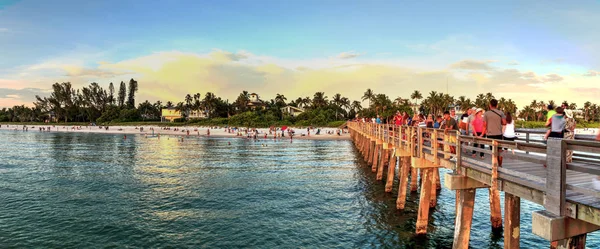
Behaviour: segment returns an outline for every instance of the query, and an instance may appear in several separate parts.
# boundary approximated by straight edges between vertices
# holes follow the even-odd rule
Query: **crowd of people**
[[[454,108],[444,112],[442,116],[425,115],[421,113],[411,117],[405,112],[397,112],[389,123],[392,123],[397,126],[405,125],[441,129],[448,131],[460,132],[461,135],[466,135],[490,139],[514,141],[516,137],[515,126],[515,120],[512,113],[503,111],[498,109],[498,100],[492,99],[489,103],[487,111],[481,108],[473,107],[466,110],[462,115],[458,116]],[[543,140],[550,138],[559,139],[574,139],[574,134],[576,123],[572,111],[568,110],[568,103],[565,102],[559,107],[554,108],[551,104],[547,108],[546,126],[548,128]],[[380,124],[386,122],[378,114],[375,118],[358,117],[353,121],[360,122],[370,122]],[[572,162],[572,151],[567,154],[567,162]],[[483,144],[478,144],[474,143],[473,147],[485,148]],[[498,164],[502,166],[502,157],[498,156]],[[456,153],[454,145],[450,147],[451,153]],[[472,157],[477,157],[477,151],[472,150]],[[479,150],[479,156],[484,159],[484,153]],[[456,141],[448,141],[451,143],[456,143]],[[600,141],[600,135],[596,138]]]

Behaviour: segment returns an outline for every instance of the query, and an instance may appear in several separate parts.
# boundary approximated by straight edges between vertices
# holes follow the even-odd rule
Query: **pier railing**
[[[585,234],[600,227],[600,193],[592,188],[592,180],[600,175],[600,142],[586,141],[589,137],[576,136],[576,140],[541,139],[545,130],[517,129],[518,136],[515,141],[494,140],[485,138],[459,135],[458,131],[448,131],[431,128],[355,122],[349,122],[348,125],[355,143],[367,162],[377,174],[377,179],[382,180],[385,166],[388,165],[386,191],[391,192],[397,161],[399,166],[398,177],[400,182],[397,205],[400,209],[404,207],[406,186],[409,182],[411,191],[417,191],[417,173],[421,179],[421,187],[420,206],[435,207],[435,192],[440,187],[438,167],[450,169],[454,172],[446,175],[444,185],[453,190],[457,190],[457,229],[470,229],[470,219],[475,188],[487,188],[490,193],[491,224],[493,228],[502,228],[499,191],[505,191],[505,204],[505,223],[509,222],[511,227],[519,226],[518,208],[521,198],[543,205],[546,211],[534,213],[533,232],[555,243],[571,243],[585,241]],[[428,209],[420,207],[416,233],[426,233]],[[505,244],[518,249],[518,229],[505,230]],[[468,243],[468,235],[458,230],[455,234],[454,248],[465,248]]]

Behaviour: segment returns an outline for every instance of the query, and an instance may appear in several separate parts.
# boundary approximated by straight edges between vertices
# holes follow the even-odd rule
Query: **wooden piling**
[[[375,141],[371,139],[370,141],[369,152],[367,156],[367,161],[368,165],[372,165],[373,164],[373,160],[372,157],[373,157],[376,145]]]
[[[505,210],[504,221],[505,225],[504,234],[504,249],[516,249],[520,248],[520,197],[507,193],[505,193]]]
[[[416,168],[411,168],[411,173],[410,190],[412,192],[416,192],[417,190],[418,183],[417,180],[418,169]]]
[[[459,205],[457,211],[455,225],[454,237],[453,244],[453,249],[468,249],[469,247],[470,234],[472,222],[474,202],[476,189],[467,189],[465,190],[460,190]]]
[[[381,156],[380,157],[380,161],[377,168],[377,173],[376,180],[380,181],[383,180],[383,173],[386,161],[386,158],[388,158],[389,154],[388,144],[386,143],[385,142],[382,146]]]
[[[396,203],[397,209],[403,210],[405,208],[407,191],[408,186],[409,174],[411,160],[409,156],[402,156],[404,157],[400,157],[400,165],[398,177],[399,179],[399,188],[397,201]]]
[[[427,233],[428,220],[430,207],[429,205],[430,199],[432,192],[432,168],[426,168],[420,170],[424,172],[423,175],[422,184],[420,194],[419,208],[416,225],[416,235],[422,235]]]
[[[395,171],[397,159],[396,161],[396,149],[392,149],[390,153],[390,157],[388,166],[387,179],[385,187],[385,192],[389,192],[388,193],[392,192]]]
[[[377,168],[378,166],[381,148],[381,144],[376,144],[373,156],[372,157],[372,165],[371,170],[373,173],[377,172]]]
[[[502,219],[500,199],[499,191],[497,187],[498,169],[499,165],[498,164],[498,143],[495,139],[492,142],[492,170],[491,181],[489,190],[490,210],[490,218],[493,231],[494,230],[502,229]]]

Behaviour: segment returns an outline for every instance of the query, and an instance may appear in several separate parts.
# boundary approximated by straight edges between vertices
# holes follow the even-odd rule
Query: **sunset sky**
[[[315,91],[323,91],[330,96],[337,93],[357,100],[367,88],[387,94],[393,99],[399,96],[408,98],[413,90],[420,90],[425,97],[432,90],[446,92],[446,81],[449,86],[448,92],[456,97],[464,95],[473,99],[479,93],[492,92],[498,97],[512,98],[520,108],[534,98],[539,100],[574,101],[581,107],[584,101],[598,101],[600,92],[600,1],[394,1],[350,1],[330,0],[308,1],[295,0],[283,1],[251,0],[233,1],[161,1],[121,0],[92,1],[0,0],[0,108],[21,104],[31,105],[35,95],[48,96],[52,83],[68,81],[79,87],[95,81],[107,88],[109,82],[128,81],[131,77],[139,81],[138,100],[182,101],[185,94],[210,91],[231,102],[243,90],[255,92],[268,99],[280,92],[291,100],[301,96],[312,96]]]

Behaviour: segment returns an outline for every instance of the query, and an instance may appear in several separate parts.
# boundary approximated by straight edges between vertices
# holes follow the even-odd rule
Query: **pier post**
[[[385,188],[385,192],[389,192],[388,193],[392,192],[394,177],[397,159],[396,161],[396,150],[395,148],[391,150],[389,163],[388,166],[387,178]]]
[[[422,235],[427,233],[428,220],[430,207],[429,203],[432,192],[432,178],[433,176],[431,168],[424,168],[420,170],[425,173],[423,175],[422,184],[420,194],[419,208],[416,225],[416,235]]]
[[[474,202],[476,189],[463,189],[465,190],[460,190],[459,203],[456,215],[455,227],[453,245],[452,249],[468,249],[469,247],[470,234],[472,222]]]
[[[516,249],[520,248],[520,197],[507,193],[505,193],[505,213],[504,220],[505,225],[504,234],[504,249]]]
[[[372,138],[370,138],[369,154],[367,156],[367,161],[369,166],[373,164],[373,157],[376,145],[376,143],[374,139]]]
[[[377,169],[377,173],[376,180],[380,181],[383,180],[383,173],[385,164],[387,159],[389,155],[389,150],[388,143],[385,142],[381,145],[382,149],[381,154],[379,162]]]
[[[403,210],[405,208],[407,191],[408,186],[409,174],[411,160],[411,156],[401,156],[400,158],[399,175],[398,173],[399,183],[399,187],[398,196],[396,204],[397,209]]]
[[[490,217],[492,228],[492,230],[497,230],[502,229],[502,219],[500,199],[499,191],[497,186],[498,170],[499,165],[498,162],[498,154],[499,152],[498,143],[495,139],[492,142],[492,170],[491,181],[489,190],[490,208]]]
[[[373,173],[377,172],[378,165],[382,147],[381,140],[376,140],[376,145],[375,150],[373,156],[372,163],[372,167],[371,169]]]

